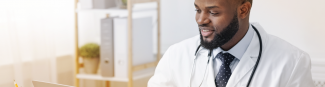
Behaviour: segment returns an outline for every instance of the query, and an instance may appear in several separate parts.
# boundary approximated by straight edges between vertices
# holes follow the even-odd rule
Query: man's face
[[[195,0],[195,5],[197,13],[196,14],[196,22],[198,23],[201,36],[201,45],[206,48],[209,49],[213,49],[221,46],[228,42],[236,33],[237,32],[239,27],[238,22],[236,7],[233,3],[232,0]]]

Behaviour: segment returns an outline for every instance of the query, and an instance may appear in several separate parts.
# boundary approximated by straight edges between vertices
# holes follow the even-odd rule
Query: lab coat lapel
[[[227,87],[235,87],[242,78],[246,75],[250,74],[249,72],[254,68],[252,67],[256,64],[255,63],[252,59],[251,57],[255,52],[258,53],[258,50],[256,51],[252,49],[247,49],[247,50],[236,67],[234,71],[233,71],[231,76],[229,80],[228,79]],[[254,37],[255,39],[255,35],[254,33]]]
[[[201,47],[198,52],[197,57],[198,57],[197,62],[196,68],[195,70],[195,74],[192,79],[196,80],[194,81],[192,81],[192,87],[198,87],[196,86],[203,87],[216,87],[214,80],[214,75],[213,64],[212,57],[207,57],[209,52],[209,50],[205,49],[202,47]],[[207,66],[207,71],[205,72],[205,66]],[[198,69],[200,68],[204,69],[202,70]],[[196,60],[193,57],[194,61]],[[203,65],[204,67],[202,67]],[[206,65],[207,64],[209,65]]]
[[[206,81],[207,74],[209,73],[208,68],[209,70],[209,66],[207,62],[208,62],[209,58],[207,56],[209,52],[208,50],[201,47],[198,52],[195,66],[192,68],[195,68],[194,71],[192,78],[191,87],[197,87],[201,85],[201,87],[206,87],[206,85],[204,81]],[[195,58],[193,58],[193,61],[195,61]]]
[[[210,59],[208,66],[208,70],[207,81],[207,87],[216,87],[215,82],[215,80],[213,79],[215,79],[214,74],[213,66],[211,65],[213,65],[212,58],[213,57],[208,58]]]
[[[234,87],[242,80],[243,80],[243,77],[247,75],[250,76],[257,59],[259,53],[260,47],[259,43],[259,39],[255,31],[253,32],[255,32],[251,42],[243,56],[240,60],[240,61],[233,72],[227,84],[227,87]],[[253,24],[257,29],[261,35],[263,43],[263,46],[265,46],[266,37],[265,32],[259,24]],[[244,82],[242,83],[246,83],[249,81],[242,81]],[[247,86],[245,84],[243,85]]]

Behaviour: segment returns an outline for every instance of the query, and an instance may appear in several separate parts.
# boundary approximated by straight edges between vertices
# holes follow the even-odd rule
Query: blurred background
[[[14,87],[13,80],[16,81],[19,87],[33,87],[31,81],[35,80],[61,84],[74,86],[77,77],[78,78],[80,87],[127,87],[127,69],[120,71],[126,75],[122,78],[108,77],[102,77],[101,68],[104,67],[97,62],[98,70],[96,67],[95,73],[88,73],[82,68],[88,66],[84,64],[84,59],[80,57],[77,62],[83,64],[76,70],[76,49],[76,44],[75,34],[78,33],[78,49],[90,43],[97,44],[93,48],[97,45],[103,48],[103,28],[103,20],[112,18],[114,19],[126,19],[128,10],[123,7],[123,0],[119,3],[118,8],[111,10],[107,10],[108,7],[96,7],[91,0],[80,0],[76,10],[75,5],[75,0],[0,0],[0,87]],[[268,33],[279,37],[287,41],[305,51],[310,55],[312,62],[312,74],[313,78],[317,84],[325,84],[325,50],[325,38],[325,0],[253,0],[253,5],[250,16],[250,22],[259,22]],[[155,2],[138,3],[133,6],[133,28],[138,27],[140,32],[133,32],[136,34],[151,35],[145,41],[150,42],[146,51],[152,51],[150,58],[133,60],[133,65],[135,66],[157,61],[153,55],[157,55],[157,37],[158,23],[160,23],[160,54],[163,54],[169,46],[176,43],[199,34],[196,22],[194,18],[195,16],[194,0],[159,0],[160,6]],[[134,87],[145,87],[152,73],[143,75],[143,73],[151,72],[155,67],[137,71],[132,74],[139,77],[134,77]],[[111,32],[117,35],[127,35],[126,23],[121,29],[125,29],[116,34],[117,31]],[[118,45],[124,49],[123,45],[127,46],[127,36],[119,36],[118,39],[122,38],[125,43]],[[77,18],[79,22],[75,23],[76,17],[75,13],[78,13]],[[75,31],[77,24],[79,32]],[[325,87],[325,86],[317,85],[317,87]],[[133,45],[135,46],[145,47],[140,45]],[[160,8],[158,15],[157,8]],[[145,28],[150,30],[140,30]],[[99,60],[104,62],[103,58]],[[125,55],[121,55],[127,59]],[[106,80],[110,80],[109,84]],[[116,36],[113,36],[116,41]],[[147,21],[142,23],[140,21]]]

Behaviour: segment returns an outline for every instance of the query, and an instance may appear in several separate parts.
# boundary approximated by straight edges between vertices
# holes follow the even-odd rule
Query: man
[[[249,23],[249,16],[252,5],[252,0],[195,0],[194,5],[196,8],[196,21],[199,27],[200,35],[188,39],[173,45],[167,50],[157,66],[154,76],[149,80],[148,85],[150,87],[246,87],[250,78],[259,55],[259,52],[262,51],[259,64],[253,76],[249,85],[251,87],[314,87],[311,75],[311,65],[309,55],[303,51],[283,40],[277,37],[267,34],[259,24],[253,23]]]

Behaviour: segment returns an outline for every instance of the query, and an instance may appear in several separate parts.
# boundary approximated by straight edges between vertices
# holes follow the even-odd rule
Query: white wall
[[[167,50],[169,46],[173,44],[181,41],[190,37],[192,37],[199,34],[199,32],[195,19],[195,13],[194,0],[161,0],[161,52],[163,53]]]
[[[269,33],[277,36],[289,42],[310,54],[311,58],[325,58],[324,51],[321,50],[325,48],[325,39],[321,39],[325,36],[324,34],[325,30],[325,2],[324,0],[266,0],[254,0],[251,15],[251,21],[259,22],[266,30]]]
[[[32,87],[31,80],[38,80],[57,83],[57,77],[56,73],[51,73],[56,71],[56,62],[55,58],[58,56],[73,54],[74,52],[74,7],[74,0],[0,0],[0,64],[1,70],[6,72],[0,74],[0,87],[13,87],[13,80],[16,80],[20,87]]]
[[[43,36],[42,34],[51,36],[50,42],[51,41],[56,43],[52,43],[55,47],[55,55],[61,56],[74,53],[74,13],[73,15],[74,9],[74,1],[72,0],[25,0],[24,1],[18,0],[0,0],[0,16],[1,44],[2,48],[8,48],[9,43],[11,39],[10,38],[10,32],[14,32],[17,33],[24,43],[17,43],[23,45],[24,49],[22,53],[25,54],[23,60],[28,60],[32,59],[25,56],[31,52],[29,45],[33,45],[33,38],[33,34],[36,39],[37,35]],[[8,59],[1,59],[0,57],[1,61],[0,65],[3,64],[12,63],[12,60]],[[10,57],[8,56],[4,56],[9,54],[4,54],[0,56]],[[0,54],[6,52],[0,51]]]

